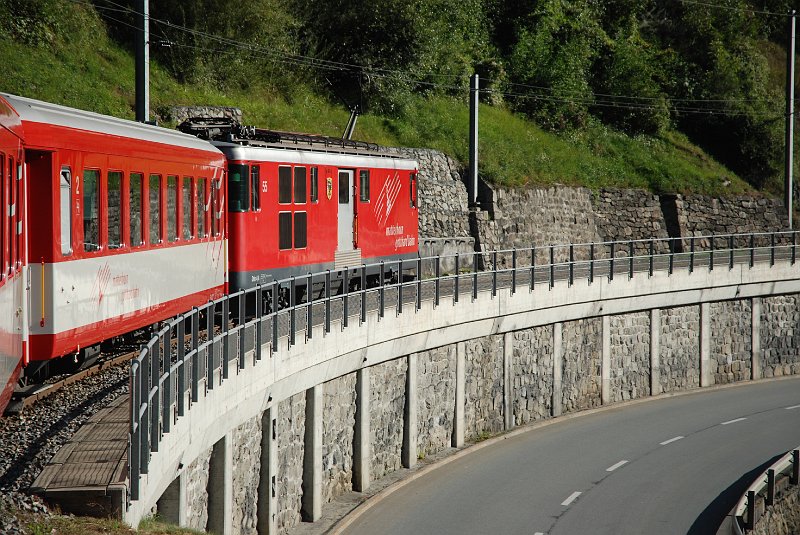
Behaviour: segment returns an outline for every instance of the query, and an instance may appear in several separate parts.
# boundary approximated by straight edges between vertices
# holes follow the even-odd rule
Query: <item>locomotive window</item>
[[[167,241],[174,242],[178,240],[178,229],[179,225],[177,209],[177,202],[178,194],[177,190],[178,184],[178,177],[174,175],[168,175],[167,180]]]
[[[17,178],[15,163],[14,159],[9,156],[9,167],[8,171],[9,181],[9,197],[10,209],[8,213],[10,256],[10,268],[13,270],[16,266],[18,258],[17,242],[16,237],[16,230],[17,226],[16,221],[18,220],[17,207],[18,201],[16,184]]]
[[[106,211],[108,219],[108,245],[110,249],[115,249],[121,247],[122,237],[121,198],[121,190],[123,173],[118,171],[109,171],[107,175],[107,204]]]
[[[350,174],[347,172],[343,172],[339,171],[339,185],[338,189],[339,195],[339,204],[349,204],[350,200]]]
[[[149,244],[158,244],[161,240],[161,175],[155,174],[149,175]]]
[[[410,207],[414,208],[417,207],[417,173],[410,173]]]
[[[312,203],[318,202],[319,193],[318,186],[318,168],[313,166],[310,170],[310,199]]]
[[[220,219],[222,211],[220,193],[221,183],[220,179],[212,179],[210,184],[211,188],[211,200],[210,204],[212,212],[211,231],[213,236],[220,236]]]
[[[192,229],[192,219],[193,209],[191,200],[192,200],[192,177],[183,177],[181,188],[182,208],[182,235],[184,240],[190,240],[193,236]]]
[[[280,166],[279,169],[279,203],[287,204],[292,202],[292,182],[291,167]]]
[[[306,167],[294,167],[294,203],[301,204],[306,204],[306,194],[307,190],[306,181]]]
[[[294,215],[294,247],[299,249],[307,246],[307,212],[296,212]]]
[[[279,248],[283,250],[292,248],[292,213],[288,212],[279,213]]]
[[[368,202],[370,199],[370,174],[369,170],[361,170],[359,173],[359,180],[360,202]]]
[[[97,170],[84,170],[83,175],[83,211],[84,251],[88,252],[100,250],[99,213],[99,192],[100,172]]]
[[[197,234],[199,238],[203,238],[207,236],[206,227],[207,229],[206,219],[206,215],[208,211],[208,207],[206,204],[206,178],[199,178],[197,182]]]
[[[251,209],[254,211],[260,211],[260,166],[254,164],[251,168],[251,173],[250,177],[251,181]]]
[[[143,184],[143,175],[140,173],[131,173],[129,179],[129,191],[130,213],[129,225],[130,239],[130,243],[132,247],[137,247],[142,245],[144,241],[142,224],[143,220],[143,196],[142,192]]]
[[[247,212],[250,204],[248,182],[249,166],[240,164],[230,164],[228,167],[229,203],[229,212]]]

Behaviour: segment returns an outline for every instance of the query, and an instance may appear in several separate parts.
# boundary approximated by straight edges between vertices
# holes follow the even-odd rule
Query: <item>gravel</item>
[[[14,509],[27,513],[47,514],[47,508],[38,497],[27,494],[27,490],[50,459],[90,417],[119,396],[128,392],[129,362],[109,369],[69,386],[38,402],[20,414],[0,418],[0,533],[7,534],[25,533],[19,521],[14,515]]]

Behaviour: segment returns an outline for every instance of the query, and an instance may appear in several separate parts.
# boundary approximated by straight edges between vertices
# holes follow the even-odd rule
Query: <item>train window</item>
[[[10,267],[13,271],[16,265],[18,257],[16,235],[17,207],[16,186],[16,173],[15,162],[13,158],[9,157],[9,166],[8,170],[9,186],[9,201],[10,207],[7,213],[8,217],[9,237],[10,253],[9,257]]]
[[[296,212],[294,215],[294,247],[299,249],[307,246],[307,212]]]
[[[61,253],[64,257],[72,254],[72,212],[71,208],[72,184],[72,180],[71,167],[62,165],[60,173],[60,208],[61,212],[60,217]]]
[[[417,207],[417,173],[410,173],[410,207],[414,208]]]
[[[339,171],[339,185],[338,189],[339,199],[339,204],[349,204],[350,200],[350,173]]]
[[[123,173],[119,171],[109,171],[107,175],[107,206],[106,210],[108,219],[108,248],[113,249],[121,247],[122,239],[121,195]]]
[[[283,250],[292,248],[292,213],[288,212],[281,212],[279,215],[279,248]]]
[[[5,270],[3,269],[5,260],[5,253],[4,246],[5,242],[3,228],[3,219],[0,217],[0,280],[5,276]],[[5,156],[0,152],[0,184],[2,184],[2,179],[5,173]],[[3,192],[3,188],[0,186],[0,206],[2,206]]]
[[[241,164],[229,164],[228,169],[229,201],[228,208],[230,212],[244,212],[248,211],[250,203],[248,182],[249,166]]]
[[[84,251],[88,252],[100,250],[99,213],[99,196],[100,174],[99,170],[90,170],[88,169],[83,172],[83,235]]]
[[[318,182],[318,168],[313,166],[310,170],[310,202],[314,203],[318,202],[319,195]]]
[[[216,237],[220,235],[220,222],[222,210],[220,193],[221,185],[221,179],[212,179],[210,184],[211,188],[211,197],[210,204],[212,212],[211,229],[211,234]]]
[[[184,240],[189,240],[193,237],[192,218],[193,211],[192,201],[192,178],[184,176],[182,182],[181,188],[182,208],[182,235]]]
[[[131,173],[129,179],[129,191],[130,213],[129,223],[130,243],[132,247],[136,247],[140,246],[144,243],[143,228],[143,195],[142,191],[143,185],[143,173]]]
[[[206,227],[207,229],[206,220],[206,215],[208,211],[208,207],[206,204],[206,178],[199,178],[197,182],[197,234],[199,238],[203,238],[207,236]]]
[[[369,202],[370,198],[370,174],[369,170],[361,170],[359,173],[359,180],[360,202]]]
[[[16,177],[17,199],[18,199],[17,204],[16,236],[18,243],[18,255],[17,264],[21,266],[21,262],[24,249],[23,222],[23,208],[25,205],[23,197],[24,196],[23,185],[23,166],[21,161],[17,161],[17,173]]]
[[[256,165],[252,165],[250,173],[251,189],[251,204],[250,208],[254,211],[260,211],[260,166]]]
[[[302,204],[306,204],[306,194],[307,190],[306,181],[306,167],[294,167],[294,203]]]
[[[149,175],[149,244],[158,244],[161,240],[161,175],[155,174]]]
[[[292,202],[292,182],[291,167],[279,166],[279,203],[287,204]]]
[[[168,175],[167,180],[167,241],[174,242],[178,240],[178,229],[179,225],[177,209],[178,195],[177,189],[178,185],[178,177],[174,175]]]

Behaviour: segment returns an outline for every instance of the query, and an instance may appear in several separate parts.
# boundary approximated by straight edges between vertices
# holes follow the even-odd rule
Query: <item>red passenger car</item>
[[[19,202],[20,227],[27,230],[27,258],[30,265],[29,310],[20,311],[27,319],[23,332],[27,330],[26,375],[30,375],[56,357],[69,356],[77,361],[100,342],[152,324],[222,295],[226,288],[226,252],[224,156],[207,142],[169,130],[13,96],[3,95],[19,115],[24,133],[28,208]],[[21,197],[11,192],[8,204]],[[11,260],[15,259],[12,239]]]
[[[228,164],[230,265],[229,272],[231,292],[272,281],[332,269],[338,276],[343,268],[418,257],[418,216],[416,190],[417,165],[415,161],[370,150],[292,141],[259,142],[251,139],[244,143],[213,142],[225,154]],[[366,273],[372,276],[380,268],[374,267]]]

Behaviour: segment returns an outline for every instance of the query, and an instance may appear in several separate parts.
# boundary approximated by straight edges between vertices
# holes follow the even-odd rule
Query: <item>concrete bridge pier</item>
[[[208,502],[208,517],[207,530],[216,535],[230,535],[233,530],[233,454],[232,433],[228,431],[213,447],[209,467]]]

